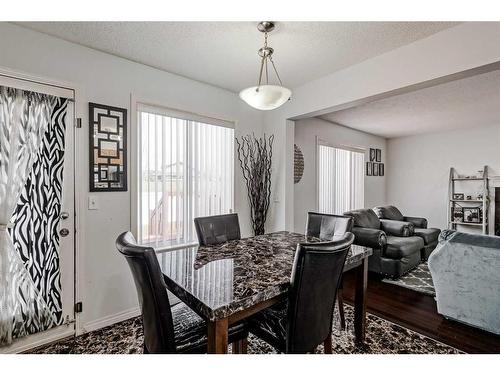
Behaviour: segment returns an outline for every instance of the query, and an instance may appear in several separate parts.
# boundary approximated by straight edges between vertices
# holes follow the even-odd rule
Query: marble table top
[[[318,239],[291,232],[277,232],[228,242],[214,246],[203,246],[158,253],[158,258],[168,289],[201,316],[208,320],[222,319],[259,303],[287,293],[297,244],[305,242],[319,242]],[[372,249],[354,245],[353,244],[345,262],[345,270],[350,269],[372,254]]]

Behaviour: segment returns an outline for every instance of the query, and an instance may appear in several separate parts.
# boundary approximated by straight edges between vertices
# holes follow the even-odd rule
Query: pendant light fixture
[[[290,99],[292,93],[288,88],[284,87],[276,68],[272,57],[274,50],[267,45],[268,33],[272,31],[276,26],[273,22],[265,21],[259,23],[257,27],[259,31],[264,33],[264,46],[258,50],[258,54],[261,58],[260,70],[258,84],[257,86],[250,87],[243,90],[239,93],[240,98],[245,101],[248,105],[260,110],[270,110],[278,108]],[[279,82],[279,85],[269,85],[268,65],[269,61],[273,69]],[[263,74],[265,77],[265,84],[263,84]]]

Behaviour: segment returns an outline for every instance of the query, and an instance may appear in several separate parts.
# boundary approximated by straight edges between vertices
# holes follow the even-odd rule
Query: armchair
[[[344,215],[353,217],[353,227],[352,232],[355,236],[354,244],[369,247],[373,249],[373,254],[369,259],[369,271],[393,278],[397,278],[414,268],[420,263],[420,251],[424,247],[424,243],[422,239],[412,235],[414,230],[414,224],[409,222],[388,220],[380,220],[372,209],[361,209],[345,212]]]
[[[436,249],[429,258],[428,266],[431,273],[436,293],[437,308],[438,312],[448,318],[500,335],[500,297],[498,289],[500,282],[500,237],[475,234],[463,233],[450,230],[444,230],[439,237],[439,243]]]
[[[422,260],[427,260],[432,251],[437,247],[440,230],[436,228],[427,228],[428,224],[427,219],[419,217],[403,216],[399,209],[394,206],[378,206],[373,209],[381,221],[397,221],[410,223],[413,227],[413,235],[417,236],[423,239],[424,243],[424,247],[421,251],[421,256]]]

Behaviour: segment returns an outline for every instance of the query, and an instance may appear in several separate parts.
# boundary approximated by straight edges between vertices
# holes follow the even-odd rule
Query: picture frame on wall
[[[379,176],[379,163],[373,163],[373,176]]]
[[[376,149],[376,160],[379,164],[381,161],[381,149]]]
[[[366,162],[366,176],[372,176],[373,174],[373,163],[371,162]]]
[[[127,109],[94,103],[89,103],[89,188],[90,192],[98,192],[127,191],[127,171],[128,167],[127,158]]]
[[[369,154],[370,160],[370,162],[372,162],[376,160],[376,149],[370,148]]]
[[[384,166],[384,165],[385,164],[381,163],[379,165],[379,176],[384,176],[385,173],[384,168],[385,170]]]

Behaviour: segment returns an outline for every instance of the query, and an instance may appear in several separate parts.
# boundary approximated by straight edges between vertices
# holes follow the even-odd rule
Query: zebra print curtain
[[[61,288],[58,250],[59,244],[59,235],[57,231],[61,206],[64,152],[65,119],[68,100],[48,95],[24,91],[0,86],[0,293],[0,345],[11,343],[13,339],[48,329],[62,323]]]

